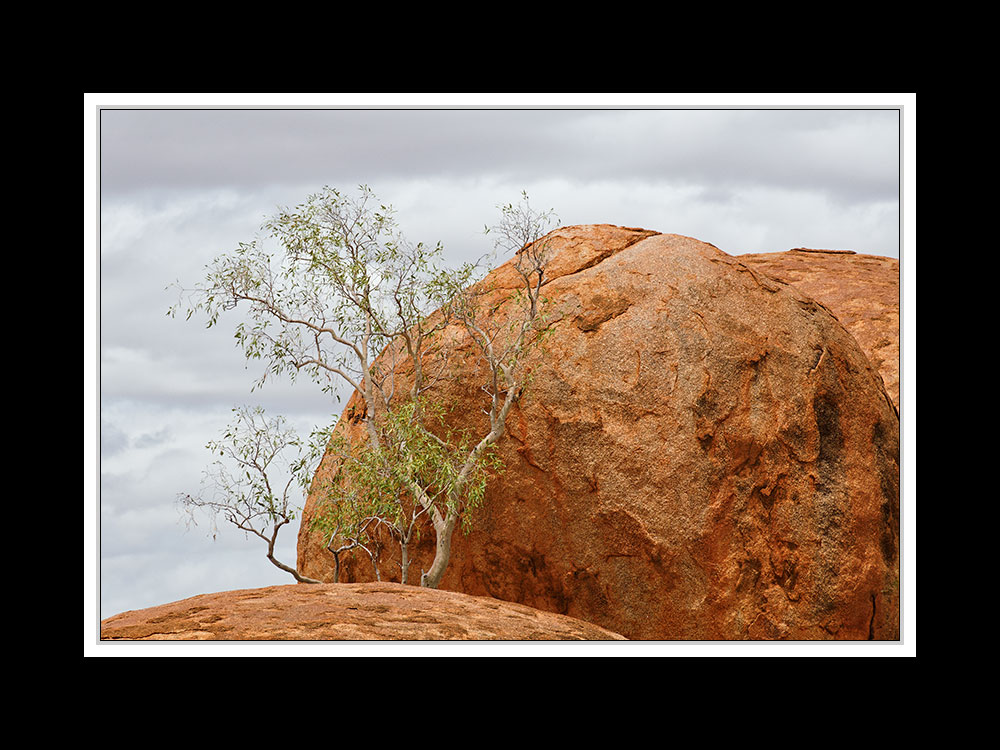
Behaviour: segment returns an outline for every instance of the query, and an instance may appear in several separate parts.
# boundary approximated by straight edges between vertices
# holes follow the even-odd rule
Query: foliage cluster
[[[264,225],[268,238],[283,248],[280,254],[271,253],[262,241],[240,244],[235,252],[214,259],[201,286],[183,293],[189,317],[203,313],[210,328],[218,323],[221,314],[242,305],[246,318],[236,326],[235,340],[249,360],[262,360],[264,368],[255,388],[273,377],[305,373],[327,393],[337,394],[337,385],[346,384],[358,397],[366,440],[350,442],[329,430],[313,434],[337,463],[336,476],[313,490],[321,498],[313,528],[325,534],[339,574],[341,553],[358,550],[368,553],[379,577],[379,533],[387,532],[402,547],[401,581],[408,582],[409,546],[425,520],[434,531],[437,551],[430,571],[422,571],[420,584],[437,587],[448,563],[452,533],[459,522],[467,526],[475,510],[484,502],[487,479],[501,468],[495,448],[509,413],[526,384],[525,358],[546,327],[541,291],[549,250],[542,238],[554,216],[551,212],[534,213],[524,193],[521,203],[501,206],[501,221],[492,229],[500,252],[515,252],[514,266],[523,282],[512,299],[506,325],[484,301],[495,291],[474,283],[483,270],[471,262],[452,269],[442,266],[443,247],[408,243],[398,228],[392,208],[379,202],[370,188],[362,185],[356,198],[327,187],[293,209],[282,209]],[[217,481],[212,501],[183,494],[184,507],[210,509],[246,531],[249,517],[266,518],[274,527],[271,536],[253,531],[266,541],[291,520],[285,499],[277,500],[266,475],[267,464],[249,458],[238,428],[223,435],[233,446],[227,454],[243,471],[245,481]],[[473,344],[489,374],[481,387],[488,400],[488,426],[483,434],[448,428],[445,409],[430,396],[450,354],[438,337],[448,326],[457,326]],[[314,439],[313,448],[291,465],[293,477],[309,476],[323,450]],[[296,439],[275,436],[274,446],[302,447]],[[272,562],[302,580],[298,572],[273,560],[273,540],[268,549]],[[283,435],[281,422],[263,423]],[[255,431],[258,426],[243,419],[241,426]]]

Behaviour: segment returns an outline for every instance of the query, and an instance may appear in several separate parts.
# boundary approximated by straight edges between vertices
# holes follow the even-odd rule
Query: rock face
[[[589,621],[634,640],[898,639],[899,420],[881,379],[855,340],[822,303],[707,244],[687,237],[605,225],[560,228],[551,237],[556,254],[546,273],[552,335],[531,361],[533,380],[509,418],[499,449],[507,470],[488,485],[487,498],[467,535],[456,532],[442,589],[489,596]],[[482,429],[485,418],[474,354],[468,351],[455,377],[441,380],[436,394],[453,406],[453,423]],[[298,545],[298,568],[307,575],[332,581],[333,559],[307,525],[319,498],[308,498]],[[369,580],[371,565],[358,559],[344,566],[341,580]],[[516,278],[509,263],[490,274],[497,287],[513,290]],[[411,570],[429,567],[434,544],[428,531]]]
[[[389,583],[369,584],[328,584],[290,585],[207,594],[164,605],[119,614],[101,621],[101,640],[477,640],[625,640],[622,636],[585,622],[515,604],[457,593]]]
[[[887,391],[898,411],[900,407],[899,386],[900,267],[897,259],[845,251],[798,248],[782,253],[749,254],[737,256],[740,262],[794,286],[827,307],[854,336],[872,364],[882,377]]]

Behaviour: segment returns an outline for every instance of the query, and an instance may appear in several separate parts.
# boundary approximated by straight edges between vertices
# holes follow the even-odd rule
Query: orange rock
[[[508,469],[493,481],[468,535],[457,533],[441,588],[506,600],[588,621],[633,639],[898,639],[899,420],[883,383],[855,339],[822,303],[707,244],[687,237],[602,225],[558,229],[552,236],[556,255],[546,276],[553,331],[543,351],[532,356],[532,382],[510,417],[499,449]],[[436,394],[451,406],[453,424],[483,428],[481,370],[469,348],[454,375],[438,384]],[[332,581],[333,559],[307,525],[318,499],[308,498],[298,545],[298,568],[307,575]],[[342,580],[370,580],[371,564],[358,558],[344,567]],[[434,544],[428,531],[415,555],[413,570],[429,567]],[[514,287],[510,262],[489,277],[502,288]],[[382,574],[393,575],[393,561],[388,559]]]
[[[899,382],[900,268],[898,259],[844,251],[798,248],[782,253],[747,254],[738,256],[739,261],[782,281],[792,284],[827,307],[854,336],[872,364],[881,375],[896,408],[900,408]]]
[[[387,583],[369,584],[298,584],[206,594],[159,606],[119,614],[101,621],[101,640],[414,640],[625,640],[622,636],[585,622],[507,602],[444,591]]]

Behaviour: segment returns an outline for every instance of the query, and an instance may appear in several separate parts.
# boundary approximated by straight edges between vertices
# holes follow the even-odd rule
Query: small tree
[[[334,392],[336,383],[347,383],[361,399],[356,419],[363,424],[367,440],[353,445],[341,433],[331,440],[328,449],[339,461],[338,474],[321,489],[325,497],[314,524],[327,535],[338,579],[341,553],[361,549],[369,554],[379,578],[377,531],[386,531],[402,546],[401,582],[408,582],[409,546],[426,516],[435,534],[436,554],[430,569],[421,575],[421,586],[437,587],[448,564],[453,530],[482,502],[488,475],[499,467],[493,447],[502,435],[507,415],[524,387],[523,359],[542,325],[541,289],[548,250],[540,240],[553,213],[536,214],[526,203],[504,205],[496,231],[498,249],[517,251],[515,266],[523,282],[505,328],[479,303],[490,290],[473,284],[479,269],[472,263],[447,271],[439,265],[442,249],[409,244],[398,231],[391,207],[380,204],[366,186],[355,200],[327,187],[292,210],[282,210],[263,227],[285,250],[277,263],[259,242],[241,244],[235,253],[217,258],[209,267],[205,283],[190,293],[188,313],[206,312],[209,326],[216,325],[220,313],[246,303],[250,322],[237,326],[236,339],[248,358],[265,360],[265,372],[258,384],[275,375],[307,373],[327,391]],[[456,322],[473,339],[489,369],[489,381],[482,386],[489,399],[489,428],[483,436],[446,428],[443,408],[427,395],[447,364],[447,348],[428,346],[443,329]]]
[[[436,587],[448,563],[451,539],[459,520],[469,523],[475,509],[483,503],[487,478],[502,467],[490,441],[478,446],[467,431],[447,428],[444,409],[438,402],[417,398],[391,409],[378,423],[379,443],[352,443],[344,434],[334,435],[327,450],[339,468],[332,479],[314,489],[323,500],[312,522],[313,528],[329,535],[329,549],[335,556],[339,576],[339,552],[359,548],[367,552],[375,569],[375,576],[380,580],[378,532],[386,532],[401,546],[400,581],[409,583],[410,546],[419,536],[422,519],[430,519],[436,538],[436,555],[430,571],[421,573],[420,585]],[[349,543],[334,549],[337,539],[346,539]]]
[[[261,408],[240,407],[232,409],[236,418],[225,430],[221,439],[209,442],[206,447],[214,454],[221,456],[205,472],[200,492],[196,495],[181,493],[177,499],[195,524],[197,513],[207,512],[213,520],[213,538],[217,532],[217,520],[219,516],[247,534],[258,537],[267,544],[267,559],[278,568],[292,575],[300,583],[316,583],[320,581],[301,575],[296,568],[283,563],[275,557],[275,546],[280,529],[294,520],[299,509],[291,500],[292,488],[307,489],[319,457],[324,443],[323,434],[317,434],[311,449],[300,441],[291,430],[286,428],[283,417],[268,419]]]

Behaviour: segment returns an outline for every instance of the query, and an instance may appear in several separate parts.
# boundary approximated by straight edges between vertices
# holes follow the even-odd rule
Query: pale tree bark
[[[502,404],[497,408],[496,398],[490,413],[491,430],[471,451],[459,475],[453,497],[443,515],[435,505],[430,510],[436,537],[435,556],[429,570],[421,575],[421,586],[432,588],[438,587],[450,560],[452,538],[460,515],[458,509],[468,477],[481,453],[488,447],[496,442],[502,434],[508,413],[516,400],[518,388],[512,384]]]
[[[269,551],[267,558],[269,560],[278,568],[292,575],[295,580],[300,583],[311,584],[319,584],[324,582],[302,575],[294,568],[282,563],[274,557],[272,552]]]
[[[452,538],[460,515],[461,502],[469,477],[482,453],[502,436],[508,414],[522,392],[523,382],[516,374],[525,352],[528,339],[540,314],[540,294],[547,257],[547,248],[536,241],[523,247],[516,266],[524,282],[528,303],[528,307],[515,335],[502,352],[497,352],[494,345],[497,337],[490,334],[479,325],[474,315],[462,315],[461,321],[472,339],[477,344],[491,371],[491,404],[489,414],[490,430],[470,452],[458,476],[447,509],[443,514],[435,507],[430,509],[436,537],[435,556],[429,570],[421,575],[421,586],[438,588],[450,560]],[[474,309],[474,304],[465,310]]]
[[[292,575],[295,580],[300,583],[311,584],[317,584],[324,583],[323,581],[311,578],[303,575],[295,568],[283,563],[275,557],[274,552],[276,541],[280,528],[290,521],[287,517],[274,525],[272,533],[270,537],[263,534],[251,525],[246,525],[239,523],[234,524],[240,529],[254,534],[264,540],[267,544],[267,552],[266,557],[273,565],[283,571]]]
[[[458,514],[450,510],[443,515],[435,511],[432,516],[436,538],[435,555],[429,571],[422,572],[420,586],[437,589],[450,560],[452,538],[457,524]]]

